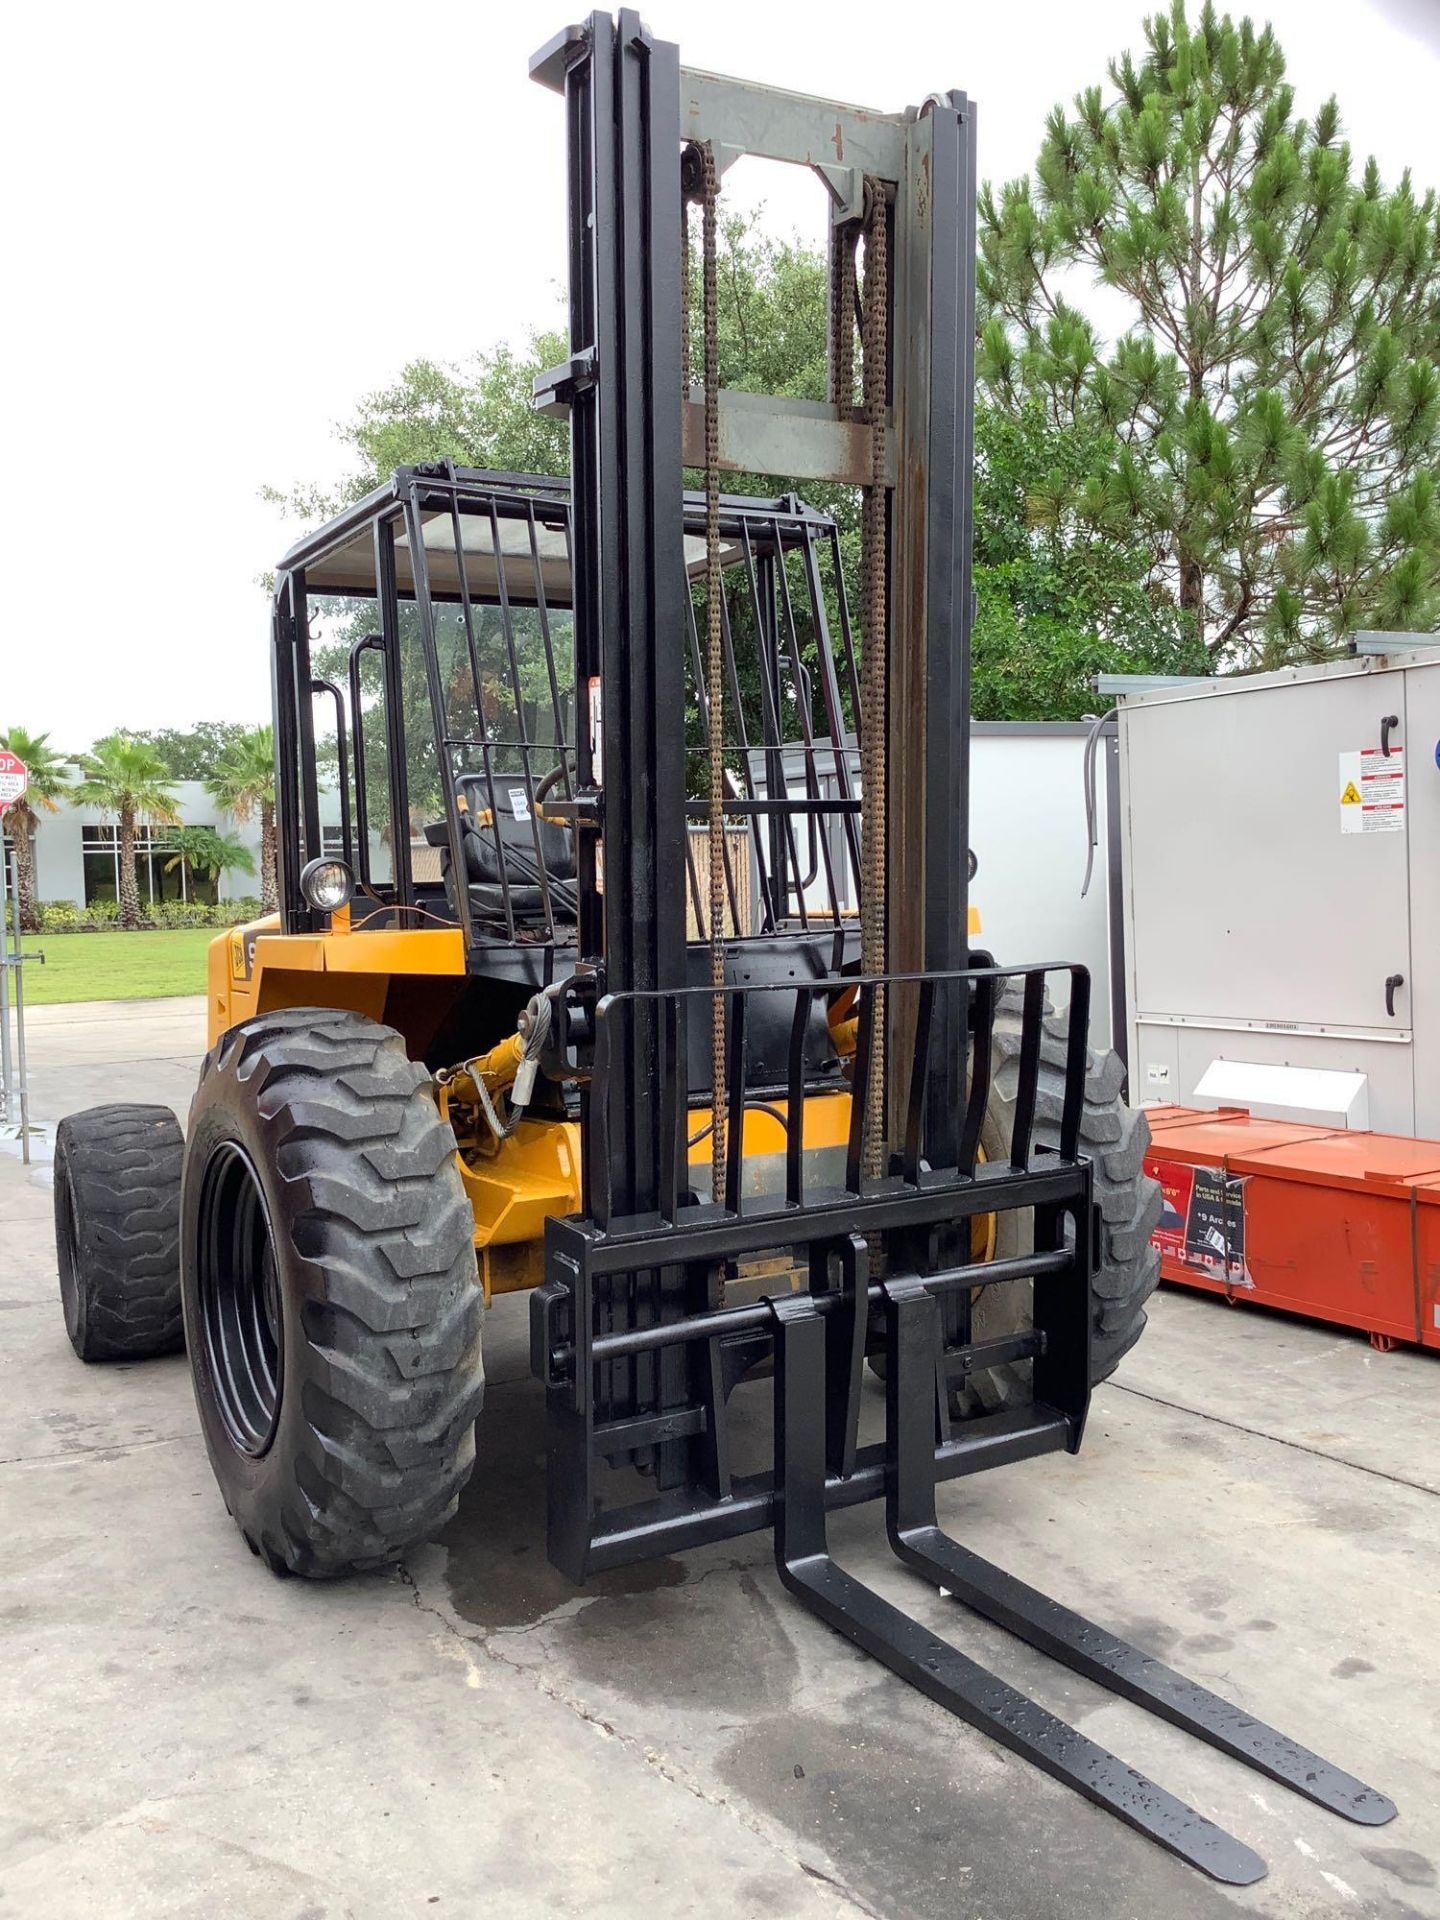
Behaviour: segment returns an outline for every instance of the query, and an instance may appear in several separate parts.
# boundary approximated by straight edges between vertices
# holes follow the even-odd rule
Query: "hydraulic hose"
[[[543,994],[533,996],[521,1016],[517,1031],[489,1051],[435,1077],[446,1087],[454,1087],[461,1075],[467,1075],[474,1089],[476,1100],[496,1141],[502,1141],[514,1135],[532,1100],[540,1059],[549,1033],[552,1017],[550,1000]],[[492,1086],[495,1093],[508,1089],[508,1117],[502,1120],[492,1095]]]

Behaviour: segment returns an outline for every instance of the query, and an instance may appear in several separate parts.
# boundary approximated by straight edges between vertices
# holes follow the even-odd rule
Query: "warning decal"
[[[1245,1261],[1245,1181],[1218,1168],[1163,1161],[1152,1165],[1162,1191],[1162,1217],[1151,1238],[1166,1263],[1233,1286],[1254,1286]]]
[[[1387,756],[1377,747],[1339,753],[1338,785],[1341,834],[1404,832],[1406,803],[1404,749],[1395,746]]]

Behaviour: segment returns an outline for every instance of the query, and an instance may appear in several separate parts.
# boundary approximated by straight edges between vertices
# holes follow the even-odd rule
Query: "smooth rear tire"
[[[195,1394],[210,1458],[228,1508],[252,1550],[276,1572],[328,1578],[386,1565],[445,1523],[474,1464],[474,1425],[484,1392],[479,1340],[482,1303],[473,1246],[473,1216],[456,1163],[455,1140],[399,1034],[354,1012],[300,1008],[263,1015],[228,1032],[206,1058],[190,1116],[182,1209],[182,1288]]]

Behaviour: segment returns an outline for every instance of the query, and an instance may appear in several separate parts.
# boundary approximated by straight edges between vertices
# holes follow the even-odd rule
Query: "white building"
[[[254,871],[229,870],[215,878],[193,876],[187,881],[180,866],[166,870],[173,855],[163,849],[169,829],[159,824],[137,826],[137,876],[142,907],[159,900],[233,900],[260,896],[260,825],[258,812],[244,825],[215,805],[201,781],[172,782],[179,825],[211,828],[226,837],[237,837],[251,853]],[[57,813],[40,810],[35,840],[37,901],[66,901],[82,908],[100,899],[118,899],[118,825],[114,815],[92,807],[74,806],[62,802]],[[343,849],[338,790],[322,784],[318,798],[326,852],[339,854]],[[412,868],[418,877],[439,878],[439,854],[418,835],[412,842]],[[389,854],[383,835],[371,831],[371,871],[379,877],[389,873]],[[6,831],[7,889],[14,889],[13,842]]]
[[[56,813],[38,810],[39,825],[35,836],[36,894],[39,901],[67,901],[79,906],[118,897],[118,825],[114,816],[92,807],[62,804]],[[165,870],[171,855],[158,851],[168,832],[164,826],[140,826],[137,830],[137,873],[141,901],[199,899],[207,901],[259,896],[260,833],[258,816],[243,826],[218,808],[199,781],[175,782],[175,806],[181,823],[189,827],[208,826],[227,837],[238,837],[252,854],[254,873],[230,870],[215,878],[192,876],[188,883],[182,869]],[[8,884],[14,885],[13,847],[8,830],[5,839]]]

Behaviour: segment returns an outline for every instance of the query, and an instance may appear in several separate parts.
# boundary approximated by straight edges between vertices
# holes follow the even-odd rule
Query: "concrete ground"
[[[955,1535],[1294,1734],[1394,1797],[1401,1813],[1386,1829],[1352,1827],[1042,1660],[907,1576],[885,1551],[874,1512],[854,1509],[831,1526],[845,1564],[1261,1851],[1270,1877],[1241,1893],[1219,1888],[909,1691],[797,1608],[780,1590],[763,1535],[569,1589],[543,1557],[542,1403],[527,1370],[525,1301],[502,1301],[487,1319],[488,1394],[475,1476],[456,1522],[396,1572],[326,1587],[272,1579],[244,1549],[218,1497],[198,1436],[184,1359],[87,1369],[67,1347],[56,1293],[47,1166],[23,1170],[11,1147],[0,1159],[0,1915],[294,1920],[423,1915],[893,1916],[919,1920],[1205,1920],[1234,1915],[1440,1915],[1440,1462],[1437,1357],[1373,1354],[1363,1338],[1172,1293],[1157,1299],[1148,1336],[1097,1397],[1083,1455],[1029,1463],[941,1490],[941,1518]],[[45,1118],[117,1096],[187,1103],[201,1041],[202,1002],[41,1009],[29,1021],[35,1110]]]

